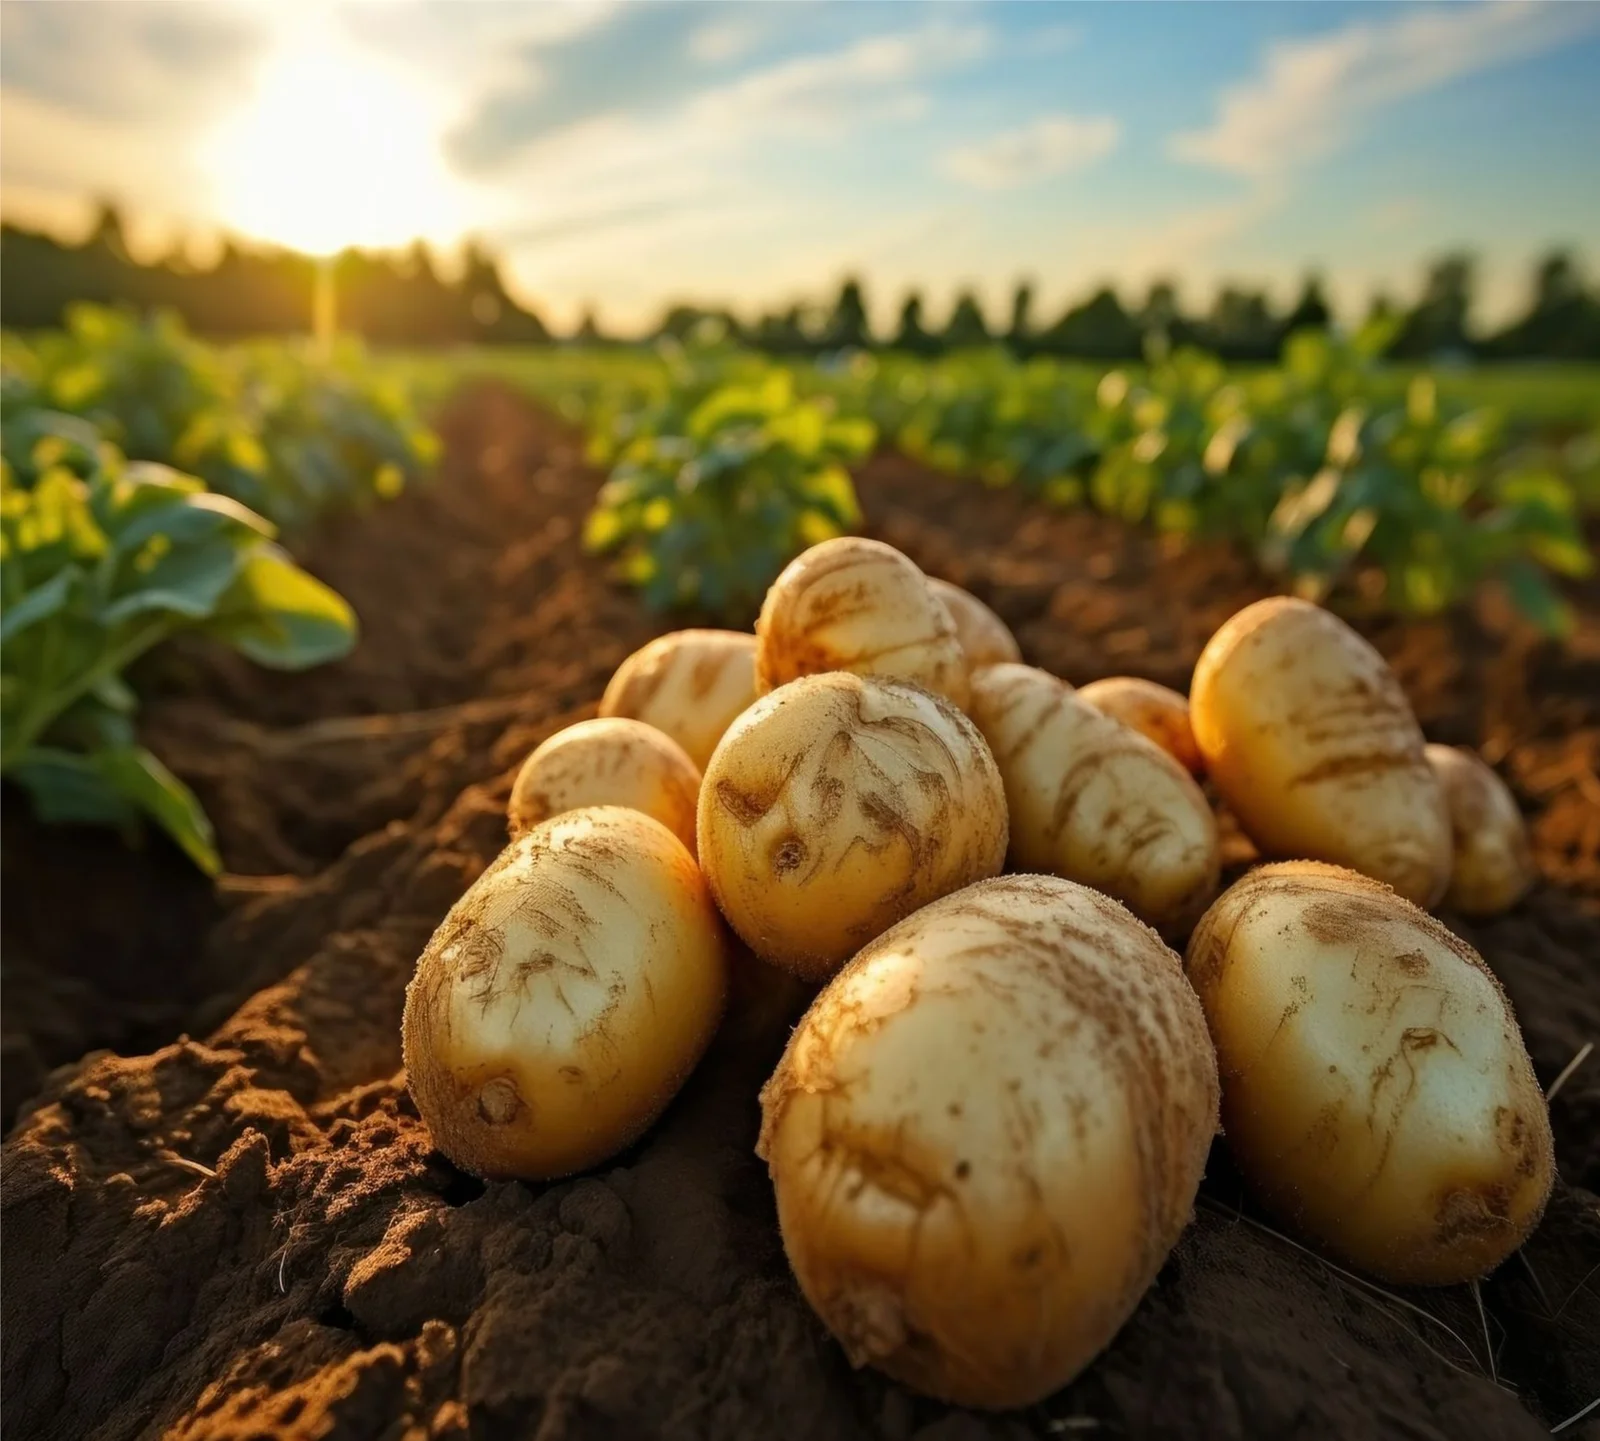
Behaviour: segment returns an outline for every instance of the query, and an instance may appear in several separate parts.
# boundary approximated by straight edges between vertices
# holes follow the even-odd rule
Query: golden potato
[[[408,1086],[438,1148],[464,1170],[488,1177],[548,1178],[594,1165],[625,1147],[654,1121],[694,1067],[717,1027],[728,987],[728,939],[700,873],[686,848],[662,824],[635,810],[603,806],[565,813],[516,839],[452,908],[420,957],[406,997],[402,1039]]]
[[[916,682],[964,707],[968,691],[968,668],[950,612],[935,597],[920,569],[898,550],[875,540],[851,536],[830,539],[805,551],[782,572],[767,593],[757,625],[756,688],[761,695],[801,676],[837,671]]]
[[[733,719],[755,701],[755,635],[715,629],[689,629],[658,637],[627,658],[614,674],[599,705],[599,716],[632,718],[656,727],[677,742],[701,771],[705,767],[716,744]]]
[[[1548,1113],[1508,1001],[1491,972],[1469,945],[1384,885],[1350,871],[1314,862],[1291,862],[1257,868],[1224,893],[1201,921],[1189,944],[1186,968],[1207,1016],[1220,1064],[1223,1130],[1241,1173],[1276,1214],[1334,1256],[1391,1283],[1450,1284],[1485,1274],[1515,1250],[1539,1220],[1552,1183],[1554,1164]]]
[[[1187,698],[1150,680],[1131,677],[1109,677],[1081,687],[1075,691],[1079,699],[1137,731],[1170,755],[1194,776],[1204,772],[1204,763],[1194,739]]]
[[[678,744],[660,730],[636,720],[605,718],[576,723],[549,737],[530,754],[517,775],[508,806],[508,824],[513,839],[556,815],[587,806],[616,805],[638,810],[659,820],[694,853],[700,772]]]
[[[990,607],[969,592],[943,579],[928,577],[927,582],[934,594],[945,606],[955,626],[957,637],[969,669],[997,663],[1020,662],[1021,652],[1015,637],[1005,623]]]
[[[1440,745],[1428,745],[1424,752],[1442,787],[1451,823],[1454,859],[1445,903],[1468,916],[1488,916],[1510,909],[1527,893],[1537,876],[1524,819],[1511,793],[1500,777],[1473,752]]]
[[[871,1364],[922,1392],[962,1405],[999,1408],[1033,1404],[1071,1379],[1109,1342],[1137,1305],[1188,1221],[1217,1120],[1217,1070],[1203,1015],[1174,955],[1153,932],[1105,895],[1054,877],[1008,876],[971,886],[917,911],[864,949],[814,1002],[762,1094],[761,1153],[773,1177],[785,1250],[808,1300],[857,1365]]]
[[[831,672],[789,683],[763,698],[734,723],[713,756],[700,794],[699,856],[722,913],[756,954],[807,979],[823,980],[863,945],[920,905],[1002,869],[1007,835],[1005,794],[993,759],[970,720],[944,698],[907,682]]]
[[[1423,736],[1403,692],[1380,654],[1336,616],[1308,602],[1282,597],[1257,602],[1232,617],[1209,641],[1196,666],[1189,701],[1194,734],[1213,784],[1265,855],[1329,861],[1384,881],[1409,900],[1429,906],[1443,894],[1451,868],[1451,832],[1441,787],[1425,756]]]
[[[1107,892],[1154,926],[1179,933],[1201,913],[1216,889],[1220,868],[1216,823],[1202,792],[1181,765],[1139,733],[1080,700],[1065,683],[1039,669],[1011,664],[981,668],[974,677],[970,713],[992,749],[1004,783],[1010,820],[1012,862],[1020,869],[1047,871]]]

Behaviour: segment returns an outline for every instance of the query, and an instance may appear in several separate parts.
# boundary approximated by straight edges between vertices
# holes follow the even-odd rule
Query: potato
[[[513,839],[556,815],[586,806],[617,805],[640,811],[660,821],[694,853],[697,800],[702,775],[677,742],[655,728],[637,720],[610,718],[586,721],[565,728],[545,740],[526,759],[515,780],[508,808],[509,828]]]
[[[701,861],[722,913],[756,954],[809,980],[824,980],[863,945],[919,906],[1002,869],[1008,827],[1004,790],[993,759],[973,724],[947,700],[911,683],[832,672],[791,682],[763,698],[734,723],[713,755],[701,792],[698,835]]]
[[[1150,680],[1131,677],[1109,677],[1081,687],[1075,692],[1079,699],[1137,731],[1170,755],[1194,776],[1203,775],[1204,763],[1194,739],[1187,698]]]
[[[1424,739],[1406,699],[1382,656],[1337,617],[1302,600],[1275,597],[1255,603],[1231,618],[1209,641],[1196,665],[1189,699],[1194,735],[1213,783],[1264,855],[1329,861],[1384,881],[1405,897],[1425,906],[1439,900],[1449,879],[1451,860],[1450,826],[1440,785],[1424,755]]]
[[[702,772],[718,740],[735,717],[755,701],[755,636],[726,630],[691,629],[660,636],[629,656],[612,676],[599,705],[599,716],[634,718],[659,729],[676,741]]]
[[[1424,752],[1443,789],[1452,829],[1454,862],[1444,901],[1456,910],[1468,916],[1488,916],[1510,909],[1525,895],[1537,877],[1525,823],[1512,794],[1500,777],[1473,752],[1440,745],[1427,745]]]
[[[950,612],[934,595],[923,573],[904,554],[878,541],[852,536],[832,539],[810,548],[789,564],[769,589],[757,624],[756,689],[761,695],[802,676],[835,671],[915,681],[964,707],[968,692],[968,668]]]
[[[717,1027],[728,987],[728,939],[700,873],[686,848],[662,824],[632,809],[601,807],[573,811],[546,822],[514,841],[452,908],[424,950],[407,993],[402,1032],[409,1088],[439,1150],[464,1170],[486,1177],[552,1178],[594,1165],[625,1147],[654,1121],[690,1073]]]
[[[1218,1115],[1217,1068],[1199,1007],[1174,954],[1120,905],[1093,890],[1053,877],[1008,876],[971,886],[918,911],[865,948],[813,1003],[762,1094],[763,1122],[758,1150],[770,1165],[785,1249],[806,1297],[857,1365],[872,1364],[922,1392],[963,1405],[999,1408],[1032,1404],[1070,1380],[1109,1342],[1139,1302],[1189,1218]]]
[[[1518,1247],[1538,1221],[1551,1188],[1554,1164],[1548,1113],[1509,1004],[1491,972],[1471,947],[1387,887],[1347,870],[1312,862],[1262,866],[1225,892],[1198,925],[1188,949],[1186,968],[1206,1013],[1218,1054],[1224,1133],[1241,1172],[1273,1212],[1331,1254],[1385,1281],[1405,1284],[1450,1284],[1486,1274]]]
[[[1039,669],[1011,664],[983,668],[974,675],[970,713],[992,749],[1004,782],[1010,818],[1012,864],[1017,868],[1050,872],[1100,889],[1126,904],[1140,918],[1167,931],[1180,932],[1197,917],[1215,893],[1220,867],[1216,822],[1201,790],[1174,759],[1130,727],[1083,703],[1065,683]]]
[[[927,582],[936,597],[947,609],[955,626],[957,637],[969,669],[991,664],[1021,661],[1021,653],[1017,641],[1003,620],[987,605],[969,592],[942,579],[928,577]]]

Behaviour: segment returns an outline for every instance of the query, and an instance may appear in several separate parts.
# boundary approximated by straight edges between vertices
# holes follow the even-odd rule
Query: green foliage
[[[702,387],[692,381],[624,417],[604,409],[610,430],[601,432],[598,455],[615,450],[615,464],[586,526],[585,542],[592,551],[619,554],[619,572],[657,608],[692,605],[731,618],[748,618],[783,565],[805,547],[844,532],[860,520],[847,464],[865,457],[876,439],[870,420],[841,417],[826,400],[798,398],[790,372],[774,367],[750,379]]]
[[[43,819],[130,825],[142,814],[158,823],[209,873],[220,867],[209,825],[194,795],[134,740],[132,717],[137,702],[122,673],[151,648],[181,631],[209,635],[232,645],[262,665],[297,670],[347,653],[356,635],[355,618],[342,598],[301,570],[272,541],[274,526],[233,499],[208,491],[200,480],[150,462],[129,462],[74,417],[31,411],[19,431],[8,425],[0,481],[0,771],[28,791]]]

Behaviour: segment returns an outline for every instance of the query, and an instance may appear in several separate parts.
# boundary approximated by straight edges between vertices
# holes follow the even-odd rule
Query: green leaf
[[[211,544],[171,551],[161,557],[146,571],[135,570],[122,584],[135,586],[105,606],[100,617],[108,627],[117,626],[134,616],[152,612],[169,612],[198,620],[213,615],[248,560],[231,542],[219,541]]]
[[[153,755],[142,747],[134,746],[98,752],[93,758],[96,767],[117,793],[153,819],[207,875],[216,875],[222,868],[216,848],[213,828],[194,794]]]
[[[127,825],[134,817],[133,807],[96,765],[91,757],[53,748],[34,747],[9,768],[6,774],[28,793],[39,819],[49,824]]]
[[[348,604],[334,591],[298,567],[278,547],[265,544],[249,555],[205,631],[227,642],[258,663],[275,669],[296,670],[343,657],[353,647],[357,634],[357,619]]]
[[[57,572],[14,605],[8,605],[0,617],[0,644],[6,643],[28,628],[58,613],[69,601],[75,585],[82,577],[82,571],[76,566],[67,566]]]
[[[1540,572],[1528,562],[1517,561],[1506,567],[1503,578],[1509,597],[1520,612],[1543,632],[1559,638],[1569,635],[1573,626],[1573,617],[1570,609]]]

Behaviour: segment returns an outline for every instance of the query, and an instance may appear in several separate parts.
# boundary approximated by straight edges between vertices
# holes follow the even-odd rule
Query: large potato
[[[604,807],[569,812],[532,830],[510,845],[454,906],[428,943],[407,992],[402,1036],[408,1085],[438,1148],[464,1170],[488,1177],[547,1178],[592,1166],[626,1146],[654,1121],[697,1063],[720,1019],[728,984],[728,939],[702,878],[686,848],[660,823],[634,810]]]
[[[1289,597],[1256,602],[1231,618],[1209,641],[1195,668],[1190,697],[1192,728],[1212,781],[1258,847],[1270,856],[1325,860],[1382,880],[1407,899],[1429,906],[1443,894],[1451,868],[1451,831],[1441,788],[1424,754],[1424,739],[1405,696],[1383,658],[1341,620],[1315,605]]]
[[[1512,794],[1501,778],[1474,753],[1446,746],[1429,744],[1424,752],[1443,789],[1452,829],[1454,859],[1445,903],[1468,916],[1494,915],[1512,907],[1527,893],[1537,876],[1524,820]]]
[[[955,626],[957,637],[969,669],[997,663],[1020,662],[1021,652],[1015,637],[1005,623],[990,607],[969,592],[942,579],[929,577],[927,582],[937,599],[944,604]]]
[[[586,806],[616,805],[638,810],[659,820],[694,853],[696,813],[701,774],[677,742],[656,728],[635,720],[608,718],[582,722],[565,728],[545,740],[526,759],[515,780],[508,807],[508,822],[513,839],[556,815]]]
[[[1313,862],[1290,862],[1254,870],[1221,896],[1195,929],[1185,962],[1215,1040],[1221,1077],[1223,1129],[1240,1170],[1271,1210],[1330,1253],[1386,1281],[1445,1285],[1483,1275],[1514,1251],[1537,1223],[1551,1187],[1554,1165],[1548,1113],[1507,998],[1477,953],[1432,918],[1379,883],[1346,870]]]
[[[599,715],[637,719],[662,730],[680,745],[701,771],[729,723],[755,700],[755,636],[743,633],[709,629],[691,629],[660,636],[629,656],[612,676],[599,705]]]
[[[916,912],[870,945],[826,988],[801,1023],[763,1094],[760,1151],[773,1174],[784,1246],[803,1291],[855,1364],[872,1364],[923,1392],[964,1405],[1008,1408],[1033,1403],[1070,1380],[1112,1339],[1150,1284],[1188,1220],[1217,1120],[1217,1077],[1204,1019],[1176,956],[1120,905],[1095,891],[1053,877],[1009,876],[972,886]]]
[[[1197,776],[1203,773],[1204,763],[1194,739],[1187,700],[1175,691],[1146,679],[1131,677],[1110,677],[1079,687],[1075,693],[1079,699],[1137,731],[1172,756],[1192,774]]]
[[[964,707],[968,692],[968,668],[950,612],[934,595],[920,569],[901,552],[878,541],[853,536],[836,538],[811,547],[789,564],[768,590],[757,625],[756,687],[763,694],[799,677],[833,671],[915,681]]]
[[[712,757],[701,791],[698,834],[700,859],[719,905],[734,928],[756,954],[807,979],[823,980],[863,945],[917,907],[1002,869],[1007,833],[1005,794],[993,759],[970,720],[945,699],[910,683],[833,672],[792,682],[763,698],[734,723]]]
[[[1079,700],[1068,685],[1038,669],[1012,664],[983,668],[974,674],[970,713],[993,751],[1007,794],[1013,863],[1021,869],[1047,871],[1107,892],[1147,922],[1179,933],[1201,913],[1215,891],[1221,869],[1216,824],[1202,791],[1175,760],[1136,731]]]

